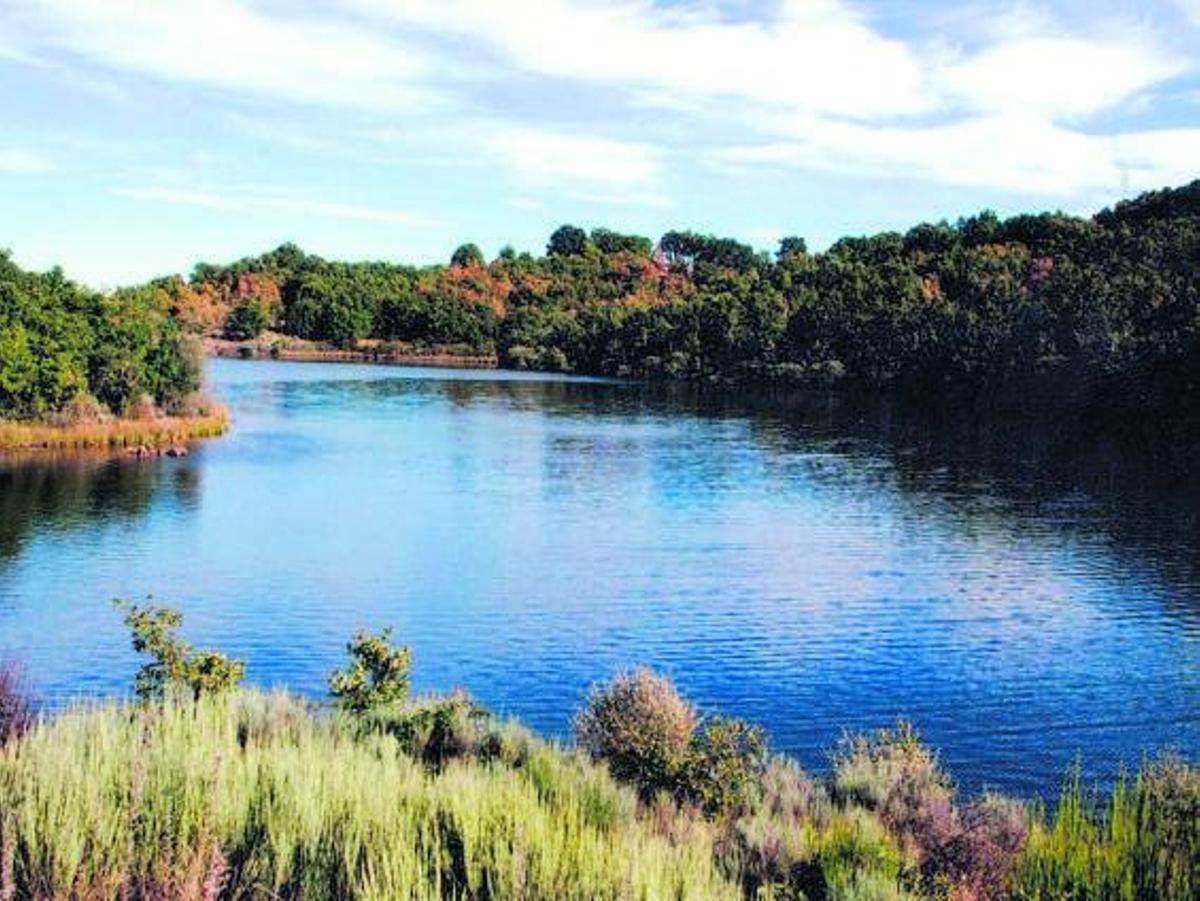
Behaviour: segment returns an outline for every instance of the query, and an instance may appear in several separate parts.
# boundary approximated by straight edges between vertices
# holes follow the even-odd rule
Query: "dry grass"
[[[183,444],[190,441],[220,436],[229,428],[229,413],[224,407],[216,407],[204,413],[190,416],[165,416],[141,419],[116,419],[107,422],[60,425],[6,421],[0,420],[0,451],[47,449],[85,449],[160,448]]]

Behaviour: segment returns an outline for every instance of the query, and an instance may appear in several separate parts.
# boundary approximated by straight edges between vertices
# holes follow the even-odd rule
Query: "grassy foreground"
[[[372,718],[322,710],[287,694],[239,691],[198,700],[86,706],[42,720],[9,740],[0,754],[0,898],[687,898],[1190,898],[1200,889],[1200,772],[1169,760],[1152,765],[1104,800],[1069,782],[1052,817],[1035,807],[991,796],[960,805],[932,755],[903,729],[847,742],[827,779],[814,781],[787,759],[770,758],[746,799],[714,813],[661,793],[649,800],[583,752],[542,742],[518,726],[484,717],[462,696],[407,703],[403,712]]]
[[[231,698],[140,709],[112,705],[68,713],[37,727],[0,758],[0,821],[3,832],[0,895],[7,897],[361,897],[382,899],[464,897],[610,898],[737,897],[737,890],[713,864],[714,831],[704,823],[691,823],[675,839],[637,816],[635,798],[595,765],[539,742],[511,726],[493,732],[493,753],[430,767],[401,750],[395,737],[360,733],[335,718],[314,717],[293,697],[245,693]]]
[[[576,747],[546,743],[514,723],[500,723],[462,694],[410,699],[411,650],[391,643],[391,632],[359,632],[347,646],[349,665],[329,675],[332,709],[285,694],[239,689],[246,666],[218,651],[194,648],[177,634],[184,616],[171,608],[119,602],[136,652],[147,658],[132,683],[138,700],[77,707],[53,717],[37,718],[17,670],[0,665],[0,898],[165,899],[270,898],[468,899],[958,899],[1195,899],[1200,893],[1200,771],[1170,757],[1146,763],[1132,784],[1122,776],[1107,799],[1085,792],[1077,775],[1067,783],[1054,812],[995,795],[964,800],[910,725],[843,739],[827,776],[815,780],[787,758],[769,754],[763,731],[739,719],[702,715],[666,678],[641,668],[594,687],[575,720]]]
[[[60,425],[56,424],[7,421],[0,420],[0,450],[60,449],[64,450],[85,449],[159,448],[183,444],[190,441],[220,436],[229,428],[228,411],[222,407],[215,407],[198,415],[129,419],[122,418],[101,422]]]

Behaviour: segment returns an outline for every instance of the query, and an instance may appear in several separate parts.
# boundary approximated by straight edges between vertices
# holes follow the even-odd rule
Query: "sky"
[[[490,256],[505,244],[538,253],[560,223],[609,227],[655,237],[674,227],[732,236],[768,250],[784,235],[803,235],[817,249],[837,239],[994,209],[1003,214],[1047,210],[1089,214],[1121,198],[1200,177],[1200,0],[989,2],[925,0],[68,0],[0,0],[0,244],[30,269],[62,265],[70,276],[97,287],[112,287],[265,251],[287,240],[330,258],[444,263],[458,244],[474,240]]]

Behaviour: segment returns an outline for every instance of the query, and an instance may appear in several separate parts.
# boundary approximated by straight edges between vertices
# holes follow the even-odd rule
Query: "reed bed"
[[[229,415],[226,409],[218,407],[210,412],[192,416],[164,416],[142,419],[116,419],[104,422],[61,425],[0,420],[0,451],[44,449],[78,450],[87,449],[163,448],[224,434],[229,426]]]

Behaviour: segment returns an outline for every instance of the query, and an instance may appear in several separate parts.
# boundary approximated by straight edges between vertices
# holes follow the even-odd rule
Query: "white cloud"
[[[445,224],[439,220],[408,211],[342,203],[327,202],[289,195],[249,193],[235,197],[217,193],[162,186],[115,188],[111,193],[122,197],[229,212],[266,209],[331,219],[361,221],[418,227],[439,227]]]
[[[941,41],[903,42],[880,33],[858,5],[838,0],[782,0],[764,21],[731,21],[720,17],[718,4],[661,5],[645,0],[535,0],[526,15],[513,15],[511,6],[491,0],[356,0],[357,8],[397,22],[460,33],[499,52],[514,69],[626,89],[636,101],[695,112],[700,101],[727,98],[806,115],[865,120],[926,114],[966,107],[978,112],[1039,112],[1051,116],[1079,116],[1105,109],[1145,88],[1185,70],[1190,63],[1166,51],[1143,23],[1098,18],[1087,33],[1071,33],[1044,9],[1021,4],[975,11],[971,21],[981,46],[969,52]]]
[[[659,173],[659,151],[645,144],[584,137],[563,133],[521,129],[499,134],[488,139],[487,146],[506,160],[514,172],[532,184],[588,183],[622,186],[649,184]]]
[[[39,173],[52,171],[53,167],[51,163],[43,157],[26,150],[15,148],[0,148],[0,172],[13,173]]]
[[[853,175],[883,178],[902,173],[907,177],[964,186],[1020,191],[1065,197],[1096,191],[1118,192],[1155,188],[1196,178],[1196,161],[1200,159],[1200,128],[1135,132],[1109,136],[1087,134],[1053,124],[1033,115],[1005,114],[976,118],[960,123],[935,127],[874,127],[843,123],[811,122],[802,139],[721,149],[710,155],[716,165],[785,165]]]
[[[1099,185],[1111,188],[1129,181],[1157,185],[1177,177],[1182,169],[1165,133],[1105,139],[1078,128],[1089,117],[1143,97],[1156,85],[1195,68],[1195,63],[1167,50],[1146,22],[1094,18],[1084,30],[1067,28],[1044,8],[1017,3],[970,17],[975,31],[970,49],[946,38],[904,43],[877,32],[858,6],[836,0],[783,0],[768,20],[755,22],[722,20],[715,4],[660,6],[645,0],[539,0],[524,17],[490,0],[358,0],[358,8],[405,24],[453,30],[501,55],[512,68],[621,90],[631,107],[653,106],[674,117],[673,140],[686,142],[689,126],[706,134],[739,132],[749,145],[716,157],[786,161],[810,168],[1062,195]],[[645,148],[634,159],[606,152],[559,152],[551,140],[506,138],[509,163],[523,176],[594,178],[652,165]]]
[[[979,54],[936,71],[935,80],[945,96],[962,102],[975,109],[990,112],[1037,113],[1049,118],[1080,117],[1114,106],[1144,89],[1186,70],[1186,62],[1168,55],[1143,38],[1128,35],[1122,40],[1102,40],[1068,36],[1045,36],[1022,38],[988,47]]]
[[[306,152],[369,164],[471,167],[476,146],[503,162],[520,188],[555,190],[589,202],[662,204],[665,162],[694,152],[723,165],[773,162],[810,169],[1068,196],[1098,188],[1154,186],[1194,175],[1194,129],[1101,135],[1088,127],[1102,114],[1151,103],[1156,85],[1198,70],[1196,61],[1171,51],[1147,14],[1124,20],[1101,13],[1067,25],[1041,4],[974,5],[969,13],[916,10],[905,40],[884,31],[865,4],[844,0],[777,0],[757,19],[730,16],[723,0],[528,0],[518,5],[490,0],[354,0],[329,5],[287,0],[197,0],[185,4],[130,0],[0,0],[8,27],[0,42],[24,54],[54,49],[102,66],[246,94],[365,110],[359,140],[343,129],[329,136],[283,111],[277,123],[226,112],[221,120],[250,135]],[[418,224],[407,212],[325,204],[292,212],[373,221]],[[172,202],[207,202],[251,204],[184,190]],[[457,115],[433,122],[414,114],[454,107]],[[1175,0],[1182,10],[1200,22],[1200,0]],[[712,153],[707,147],[733,133],[739,145]]]
[[[67,51],[106,66],[238,91],[264,94],[291,100],[397,110],[427,108],[435,99],[428,58],[412,47],[390,40],[375,30],[315,18],[295,10],[285,16],[268,16],[237,0],[207,0],[185,3],[142,2],[131,0],[12,0],[9,15],[20,18],[24,40]]]
[[[464,34],[502,54],[510,67],[546,75],[642,90],[663,98],[728,97],[846,116],[866,116],[921,112],[928,109],[921,64],[909,47],[873,31],[856,8],[838,0],[783,0],[772,20],[731,22],[720,18],[710,4],[665,7],[646,0],[540,0],[528,3],[524,15],[515,15],[511,5],[490,0],[413,0],[401,4],[382,0],[357,0],[357,8],[403,23]]]

